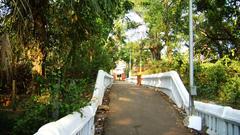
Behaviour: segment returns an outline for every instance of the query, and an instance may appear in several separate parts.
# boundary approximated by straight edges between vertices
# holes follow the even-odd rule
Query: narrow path
[[[112,87],[110,95],[110,112],[108,113],[108,117],[106,121],[105,128],[105,135],[191,135],[191,133],[182,125],[182,121],[179,117],[179,115],[173,107],[171,107],[170,103],[163,98],[160,93],[150,89],[138,86],[133,85],[123,82],[115,82]]]

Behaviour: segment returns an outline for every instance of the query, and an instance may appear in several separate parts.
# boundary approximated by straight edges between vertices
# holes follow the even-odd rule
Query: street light
[[[192,8],[192,0],[189,0],[189,63],[190,71],[189,76],[190,80],[189,84],[190,86],[189,103],[189,112],[191,116],[193,114],[194,104],[193,98],[192,95],[196,95],[196,87],[194,85],[194,80],[193,73],[194,75],[193,59],[194,55],[193,57],[193,25]]]
[[[141,40],[140,47],[140,74],[142,74],[142,56],[143,46],[144,44]]]
[[[131,76],[131,67],[132,63],[131,58],[132,60],[131,56],[132,58],[132,48],[130,48],[130,54],[129,67],[129,79]]]
[[[188,118],[188,127],[196,130],[201,131],[202,127],[202,120],[200,116],[194,116],[194,104],[193,95],[196,95],[196,87],[194,85],[194,80],[193,73],[194,75],[193,58],[193,31],[192,8],[192,0],[189,0],[189,61],[190,71],[189,75],[190,81],[190,85],[189,102],[189,112],[190,116]]]

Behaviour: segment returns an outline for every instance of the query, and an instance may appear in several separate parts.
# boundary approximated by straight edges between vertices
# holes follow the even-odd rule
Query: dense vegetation
[[[187,87],[189,82],[188,78],[188,51],[183,51],[183,47],[188,48],[188,1],[174,0],[85,0],[0,0],[0,89],[1,115],[0,124],[3,134],[33,134],[43,124],[61,117],[86,105],[90,96],[97,72],[100,68],[108,71],[114,67],[114,62],[120,58],[130,63],[130,56],[133,68],[143,64],[145,74],[177,70]],[[194,0],[194,45],[195,59],[194,63],[195,73],[195,84],[198,90],[198,100],[209,101],[231,106],[235,108],[240,108],[240,27],[239,10],[240,4],[239,0]],[[146,33],[148,37],[136,42],[127,42],[125,32],[130,29],[135,29],[146,24],[149,29]],[[123,15],[129,12],[134,12],[143,18],[145,23],[139,24]]]
[[[0,132],[4,134],[33,134],[42,125],[50,121],[55,120],[67,114],[77,110],[88,102],[98,70],[101,69],[108,71],[114,66],[112,57],[114,45],[108,43],[108,36],[113,27],[114,20],[125,13],[132,5],[126,0],[103,0],[99,1],[95,0],[88,1],[88,0],[30,0],[0,0],[0,34],[1,38],[0,47],[0,74],[1,112],[5,117],[0,119],[1,128]]]
[[[232,60],[226,57],[218,60],[218,61],[213,63],[209,62],[201,63],[200,60],[194,62],[194,72],[195,84],[197,87],[197,91],[198,95],[195,98],[202,101],[231,106],[232,107],[238,109],[240,108],[240,102],[239,98],[240,94],[239,88],[240,89],[239,75],[240,71],[239,72],[240,62],[235,60]],[[180,56],[174,56],[173,61],[170,63],[167,59],[163,59],[160,61],[153,61],[145,63],[147,70],[143,74],[149,74],[153,73],[166,72],[172,70],[177,71],[182,79],[187,89],[189,88],[189,68],[188,57],[179,55]]]
[[[236,0],[196,0],[194,3],[193,13],[194,29],[194,59],[195,85],[197,86],[198,96],[195,98],[208,102],[213,102],[225,105],[229,105],[235,108],[240,108],[240,84],[239,80],[240,70],[239,71],[240,63],[240,51],[240,18],[239,20],[240,13],[239,9],[240,3]],[[189,87],[189,74],[188,51],[184,50],[184,48],[188,48],[188,43],[189,39],[188,35],[189,31],[188,24],[188,1],[176,0],[131,0],[135,4],[133,13],[135,12],[144,18],[149,30],[147,32],[148,38],[142,40],[134,43],[127,43],[125,47],[120,50],[121,58],[128,62],[130,61],[130,53],[132,57],[133,67],[140,67],[140,58],[141,56],[144,69],[143,74],[148,74],[176,70],[180,75],[185,84],[186,87]],[[137,74],[134,69],[132,69],[133,74]]]

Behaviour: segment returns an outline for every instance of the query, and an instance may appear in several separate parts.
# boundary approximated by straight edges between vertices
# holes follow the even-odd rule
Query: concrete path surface
[[[194,134],[189,132],[189,130],[184,127],[178,113],[171,104],[162,97],[160,93],[155,91],[151,89],[145,88],[141,86],[132,85],[125,82],[115,82],[111,88],[110,99],[110,110],[107,117],[108,117],[105,124],[105,135],[189,135]]]

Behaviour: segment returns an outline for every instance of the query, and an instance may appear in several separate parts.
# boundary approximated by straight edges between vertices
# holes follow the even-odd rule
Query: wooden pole
[[[16,108],[16,80],[13,80],[12,83],[12,108],[15,112]]]

